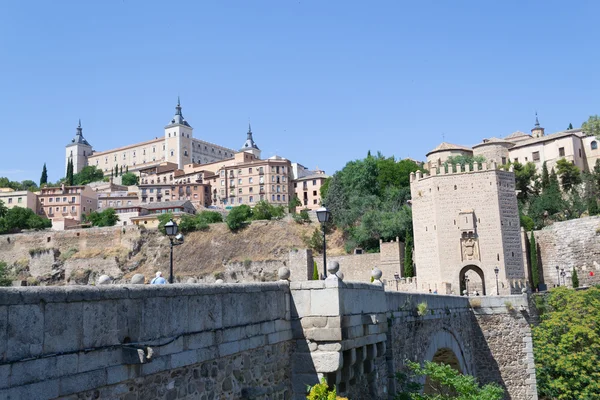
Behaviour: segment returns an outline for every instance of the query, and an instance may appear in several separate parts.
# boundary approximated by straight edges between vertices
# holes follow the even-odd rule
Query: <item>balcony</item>
[[[258,173],[260,175],[264,175],[264,170],[259,170]]]

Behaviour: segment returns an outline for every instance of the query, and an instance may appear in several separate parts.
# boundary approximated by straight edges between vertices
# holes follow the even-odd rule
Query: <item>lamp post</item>
[[[465,283],[465,287],[467,295],[468,297],[469,293],[468,287],[469,279],[468,277],[465,273],[464,279]]]
[[[496,266],[494,270],[496,278],[496,282],[497,296],[499,295],[499,286],[498,281],[499,267]]]
[[[557,280],[557,286],[560,286],[560,281],[559,266],[556,266]]]
[[[326,243],[325,224],[330,221],[331,213],[326,207],[322,207],[316,210],[317,218],[322,227],[323,239],[323,279],[325,279],[327,274],[326,261]]]
[[[563,281],[563,285],[567,286],[566,285],[566,277],[565,279],[566,274],[564,268],[562,268],[560,273],[560,277],[561,276]]]
[[[398,292],[398,286],[400,278],[400,275],[398,273],[394,273],[394,277],[396,284],[396,289]]]
[[[174,246],[183,244],[184,237],[181,233],[177,234],[178,228],[177,223],[170,219],[165,225],[165,230],[166,234],[169,238],[170,242],[170,262],[169,279],[169,283],[172,284],[174,279],[173,270],[173,248]]]

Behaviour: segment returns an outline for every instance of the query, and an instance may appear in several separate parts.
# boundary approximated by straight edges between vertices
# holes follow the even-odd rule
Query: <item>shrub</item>
[[[101,227],[113,226],[120,220],[116,212],[113,208],[108,208],[100,212],[93,211],[89,214],[84,216],[84,220],[91,222],[92,226]]]
[[[423,316],[426,315],[428,307],[427,303],[426,302],[422,302],[417,305],[417,313],[419,316]]]
[[[243,262],[244,267],[247,269],[251,266],[252,262],[252,260],[247,258]]]
[[[319,280],[319,276],[318,267],[316,261],[313,261],[313,271],[312,280]]]
[[[78,252],[78,248],[70,248],[65,252],[60,255],[60,260],[64,262],[65,261],[71,258],[74,254]]]
[[[303,235],[302,239],[307,247],[317,253],[321,253],[323,248],[323,240],[321,231],[317,227],[313,232],[310,237]]]
[[[0,261],[0,286],[11,286],[12,284],[12,280],[9,274],[9,271],[6,262]]]
[[[122,180],[122,185],[129,186],[134,186],[138,185],[139,181],[139,180],[138,176],[131,172],[126,172],[128,173],[123,174],[121,178]]]
[[[308,211],[308,209],[303,209],[297,214],[293,214],[293,218],[295,222],[300,223],[309,223],[311,222],[310,217]]]
[[[232,208],[227,216],[226,221],[228,228],[232,231],[238,230],[243,227],[248,220],[252,217],[252,209],[247,205],[243,205]]]
[[[509,311],[513,311],[514,309],[513,304],[512,306],[512,302],[508,301],[505,301],[504,303],[507,310]]]
[[[315,385],[311,387],[306,388],[309,389],[309,393],[307,397],[306,396],[307,400],[346,400],[348,399],[337,396],[335,387],[330,390],[325,379],[326,378],[322,378],[321,383]]]
[[[284,216],[285,212],[283,206],[274,206],[264,200],[262,200],[257,203],[252,211],[252,220],[270,220],[274,218],[280,218]]]
[[[579,286],[579,281],[576,269],[573,267],[571,279],[572,280],[572,284],[573,288],[578,288]]]

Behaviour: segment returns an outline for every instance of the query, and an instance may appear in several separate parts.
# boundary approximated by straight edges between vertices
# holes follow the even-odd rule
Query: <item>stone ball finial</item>
[[[192,277],[191,277],[187,279],[186,283],[189,284],[195,284],[197,283],[197,279]]]
[[[106,285],[111,283],[112,282],[112,278],[110,276],[106,275],[101,275],[98,279],[96,283],[98,284],[96,285]]]
[[[279,267],[278,274],[279,280],[283,280],[288,281],[290,277],[291,274],[289,268],[285,267],[281,267],[280,269]]]
[[[339,262],[335,261],[330,261],[332,262],[327,263],[327,270],[330,275],[334,275],[339,271],[340,265],[339,267]]]
[[[382,276],[382,272],[378,267],[374,267],[372,270],[371,274],[374,280],[379,281]]]
[[[343,281],[344,277],[344,276],[343,272],[339,271],[336,274],[336,275],[338,278],[338,279]]]
[[[463,295],[468,296],[468,294],[467,290],[463,290]]]
[[[215,282],[215,284],[224,284],[224,281],[221,279],[217,279]]]
[[[523,287],[521,291],[523,295],[524,294],[527,294],[528,292],[528,291],[527,287]]]
[[[139,273],[132,276],[130,283],[133,284],[144,284],[145,282],[145,277],[143,274],[139,274]]]

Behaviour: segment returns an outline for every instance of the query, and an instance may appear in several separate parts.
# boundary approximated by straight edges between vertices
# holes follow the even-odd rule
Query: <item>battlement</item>
[[[410,175],[410,183],[437,176],[455,175],[464,174],[473,174],[491,171],[497,171],[508,172],[502,169],[502,165],[493,160],[489,162],[469,164],[464,166],[457,164],[453,164],[443,165],[440,167],[435,166],[431,168],[431,172],[429,174],[425,174],[420,171],[412,172]],[[514,171],[513,165],[509,165],[508,173]]]

